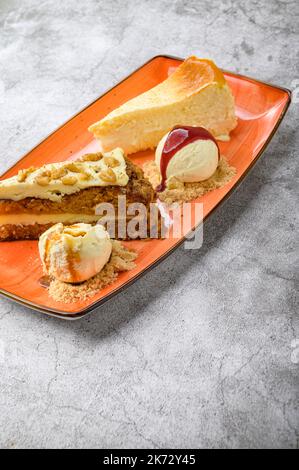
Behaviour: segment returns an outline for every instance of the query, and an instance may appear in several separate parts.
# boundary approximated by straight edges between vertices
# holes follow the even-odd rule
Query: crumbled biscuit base
[[[174,202],[186,202],[202,196],[208,192],[226,185],[236,174],[236,169],[229,165],[225,157],[221,156],[217,169],[211,178],[202,182],[188,183],[182,183],[174,178],[169,182],[165,191],[158,193],[159,199],[167,204],[170,204]],[[144,175],[150,182],[155,189],[158,186],[161,178],[159,170],[155,162],[151,161],[146,163],[143,167]]]
[[[102,271],[90,279],[80,284],[68,284],[55,279],[51,281],[48,291],[50,296],[56,301],[66,303],[70,303],[79,301],[83,301],[97,294],[101,289],[115,281],[119,272],[132,270],[136,266],[134,262],[138,255],[133,251],[127,249],[118,241],[112,239],[112,253],[109,261],[102,270]]]

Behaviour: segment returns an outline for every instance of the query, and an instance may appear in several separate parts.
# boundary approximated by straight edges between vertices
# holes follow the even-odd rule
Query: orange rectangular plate
[[[185,239],[170,239],[126,242],[139,253],[135,270],[120,274],[116,282],[98,292],[96,296],[85,301],[67,304],[56,302],[49,297],[47,290],[40,285],[39,280],[42,275],[42,270],[37,247],[37,241],[0,242],[0,293],[22,304],[45,313],[67,319],[80,318],[109,299],[121,290],[128,286],[147,271],[170,254]],[[238,126],[232,133],[230,142],[220,143],[221,151],[237,170],[237,174],[229,184],[222,188],[213,191],[197,200],[203,203],[203,219],[207,218],[219,204],[225,200],[240,183],[260,156],[273,136],[289,105],[291,94],[288,90],[229,72],[224,73],[235,97]],[[156,56],[64,124],[25,156],[1,177],[5,178],[15,175],[19,169],[42,164],[76,158],[83,154],[97,149],[97,144],[87,129],[89,125],[103,117],[109,112],[128,100],[160,83],[180,64],[181,59],[168,56]],[[135,163],[141,165],[154,157],[154,151],[146,151],[130,156]]]

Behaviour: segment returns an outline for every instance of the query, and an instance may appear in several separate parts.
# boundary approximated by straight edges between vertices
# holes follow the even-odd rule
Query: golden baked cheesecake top
[[[128,153],[155,147],[163,135],[176,125],[202,126],[206,128],[216,137],[223,137],[228,138],[229,133],[237,124],[235,113],[233,96],[221,70],[210,59],[200,59],[195,56],[191,56],[180,65],[176,69],[167,79],[151,89],[130,100],[111,112],[101,120],[91,125],[89,129],[100,142],[102,150],[107,151],[114,147],[116,143]]]
[[[126,162],[122,149],[117,148],[110,152],[103,154],[99,153],[93,154],[86,154],[81,159],[74,161],[67,161],[56,163],[46,164],[38,168],[32,167],[19,171],[17,175],[0,181],[0,199],[7,199],[17,201],[29,197],[43,199],[47,199],[53,201],[60,201],[64,195],[72,194],[84,189],[94,187],[117,186],[126,186],[128,182],[129,178],[126,171]]]
[[[212,84],[216,84],[222,86],[227,84],[223,74],[211,59],[200,59],[195,56],[191,56],[184,61],[168,78],[156,86],[146,92],[139,95],[125,103],[111,112],[101,120],[93,124],[89,128],[90,131],[95,131],[100,123],[103,128],[108,127],[112,124],[111,119],[122,115],[126,112],[135,112],[139,110],[159,107],[172,104],[184,99],[200,91],[204,88]]]

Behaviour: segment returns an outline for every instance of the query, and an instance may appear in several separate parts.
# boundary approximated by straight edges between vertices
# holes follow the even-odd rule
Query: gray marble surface
[[[50,318],[1,298],[0,303],[0,444],[2,448],[96,447],[161,447],[278,447],[296,448],[299,440],[298,406],[299,334],[297,285],[298,264],[298,103],[292,103],[286,118],[264,155],[238,191],[205,225],[203,247],[200,251],[179,249],[160,265],[127,290],[85,319],[72,323]],[[1,170],[5,170],[44,137],[89,102],[152,56],[162,53],[184,56],[192,53],[213,58],[220,66],[291,88],[299,85],[298,50],[298,2],[274,0],[240,2],[228,0],[217,1],[181,0],[74,1],[0,0],[0,128]]]

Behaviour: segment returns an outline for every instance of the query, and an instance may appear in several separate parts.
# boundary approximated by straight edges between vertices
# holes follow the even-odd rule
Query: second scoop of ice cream
[[[112,249],[112,244],[108,233],[103,226],[98,224],[93,226],[88,224],[80,223],[68,226],[58,223],[42,234],[39,240],[39,250],[44,270],[47,274],[67,283],[75,283],[82,282],[92,277],[102,270],[105,265],[109,260]]]

